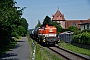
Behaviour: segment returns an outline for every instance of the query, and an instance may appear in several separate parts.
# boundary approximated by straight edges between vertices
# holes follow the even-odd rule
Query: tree
[[[55,22],[50,23],[55,26],[57,29],[57,33],[59,33],[63,31],[63,30],[59,23]]]
[[[23,8],[17,10],[17,7],[15,7],[15,3],[17,3],[13,0],[0,0],[0,43],[1,45],[9,44],[9,43],[11,40],[12,34],[20,35],[18,33],[17,27],[21,25],[22,25],[21,22],[20,18],[21,20],[22,11],[25,9]],[[24,27],[24,26],[23,25],[23,27]],[[15,31],[15,29],[16,29],[16,30]],[[3,44],[3,43],[4,43],[5,44]]]
[[[40,20],[38,20],[38,24],[34,27],[37,28],[41,26],[41,24]]]
[[[21,18],[22,14],[22,12],[25,8],[26,7],[20,8],[21,7],[16,7],[15,4],[16,2],[13,0],[0,0],[0,56],[3,52],[2,53],[3,49],[4,49],[11,44],[14,40],[14,38],[12,41],[12,36],[16,37],[19,36],[23,36],[27,31],[28,26],[27,22],[25,18]],[[21,9],[18,9],[19,8]]]
[[[17,37],[18,36],[25,36],[26,33],[27,35],[28,24],[25,18],[20,18],[20,22],[18,22],[17,28],[14,28],[12,34],[12,36],[16,37],[15,36]],[[14,26],[16,27],[15,24]],[[21,29],[21,30],[20,31],[20,29]],[[21,34],[21,32],[22,32],[22,33]]]
[[[13,0],[0,0],[0,43],[2,43],[6,41],[8,45],[9,40],[11,37],[12,30],[13,28],[12,27],[14,19],[15,21],[16,16],[17,16],[15,11],[16,11],[14,7],[13,7],[15,3]]]
[[[24,27],[25,31],[24,34],[28,33],[27,32],[28,26],[27,20],[25,18],[21,18],[20,21],[20,25]]]
[[[80,30],[75,26],[71,26],[67,28],[69,29],[67,30],[74,32]]]
[[[51,18],[48,16],[46,16],[43,22],[43,25],[47,25],[46,24],[50,25],[51,23]]]
[[[25,36],[25,32],[26,32],[24,27],[22,26],[18,26],[17,29],[18,35],[21,36]]]

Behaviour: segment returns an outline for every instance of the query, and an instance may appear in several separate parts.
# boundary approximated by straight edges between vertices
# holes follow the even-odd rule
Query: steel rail
[[[90,58],[87,58],[78,54],[72,52],[65,49],[61,48],[57,46],[53,47],[49,47],[47,48],[53,51],[58,54],[64,58],[68,60],[90,60]],[[65,52],[63,53],[59,51],[61,51]]]

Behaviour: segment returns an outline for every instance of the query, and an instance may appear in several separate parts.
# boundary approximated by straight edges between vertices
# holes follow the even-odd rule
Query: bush
[[[75,26],[71,26],[67,28],[69,29],[68,30],[72,32],[79,31],[79,29]]]
[[[83,33],[75,35],[73,35],[72,40],[74,42],[84,44],[90,44],[90,34],[87,32],[83,32]]]
[[[86,29],[82,30],[82,32],[86,32],[90,33],[90,29]]]

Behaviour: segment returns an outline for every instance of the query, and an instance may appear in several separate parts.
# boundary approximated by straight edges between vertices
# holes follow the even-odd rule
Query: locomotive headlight
[[[43,38],[43,42],[46,42],[45,38],[44,40]]]
[[[57,41],[60,42],[60,39]]]

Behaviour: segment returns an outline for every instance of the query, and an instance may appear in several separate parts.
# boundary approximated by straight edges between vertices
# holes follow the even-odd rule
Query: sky
[[[67,20],[86,20],[90,18],[90,0],[13,0],[17,2],[16,6],[22,7],[26,7],[26,8],[23,12],[22,18],[23,17],[27,20],[28,24],[29,24],[28,29],[32,29],[35,28],[35,27],[38,22],[39,19],[41,23],[42,23],[46,16],[49,16],[52,20],[52,14],[55,14],[58,9],[58,6],[60,11],[63,15],[64,13],[64,18]]]

